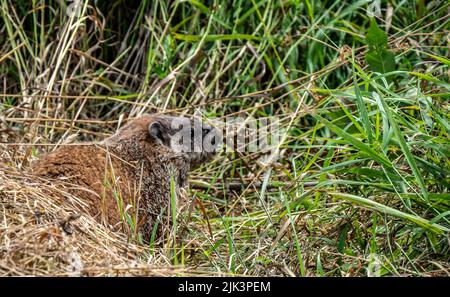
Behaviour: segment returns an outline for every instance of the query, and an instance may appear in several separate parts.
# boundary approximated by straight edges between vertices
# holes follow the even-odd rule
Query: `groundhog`
[[[148,241],[153,230],[160,230],[161,219],[167,212],[171,196],[171,185],[178,189],[186,186],[190,170],[210,160],[216,151],[219,141],[219,130],[196,120],[191,120],[187,118],[153,114],[134,119],[110,137],[97,144],[92,143],[63,146],[52,152],[41,157],[32,164],[33,175],[67,181],[69,192],[85,201],[87,205],[87,211],[99,221],[117,229],[123,228],[127,222],[134,222],[135,230],[140,232],[144,240]]]

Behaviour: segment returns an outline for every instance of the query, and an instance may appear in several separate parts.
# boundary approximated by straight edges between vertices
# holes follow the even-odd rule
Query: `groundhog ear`
[[[166,144],[167,140],[167,136],[164,128],[162,124],[158,122],[154,122],[149,125],[148,129],[150,137],[151,138],[159,144],[164,145]]]

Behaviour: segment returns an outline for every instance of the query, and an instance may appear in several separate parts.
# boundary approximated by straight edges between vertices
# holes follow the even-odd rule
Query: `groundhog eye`
[[[209,126],[204,126],[202,132],[202,136],[204,137],[213,129]]]

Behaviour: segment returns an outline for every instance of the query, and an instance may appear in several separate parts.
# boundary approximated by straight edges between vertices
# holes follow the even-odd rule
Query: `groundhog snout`
[[[220,146],[222,136],[220,130],[208,124],[195,120],[190,123],[190,129],[182,129],[177,131],[179,132],[172,136],[173,149],[176,151],[181,151],[190,161],[192,169],[201,165],[201,164],[211,160],[218,151]]]
[[[220,132],[217,128],[211,126],[206,124],[204,124],[202,128],[202,134],[203,144],[209,146],[205,149],[214,153],[217,152],[219,142]]]
[[[194,130],[196,129],[191,130],[191,146],[190,144],[192,162],[194,166],[199,165],[196,163],[202,163],[211,160],[218,151],[220,142],[220,131],[216,128],[202,122],[201,130],[201,134]]]

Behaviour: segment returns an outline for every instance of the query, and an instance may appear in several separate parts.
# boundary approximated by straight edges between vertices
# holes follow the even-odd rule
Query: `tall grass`
[[[448,1],[382,1],[382,16],[376,18],[377,25],[388,35],[387,48],[395,54],[395,70],[385,73],[374,72],[365,59],[368,49],[366,35],[372,21],[367,12],[368,1],[261,0],[243,1],[84,1],[78,16],[69,16],[64,1],[0,1],[0,141],[26,146],[28,151],[21,166],[26,166],[34,149],[40,152],[53,149],[50,144],[98,139],[111,133],[127,118],[150,112],[158,112],[189,115],[199,108],[205,117],[222,119],[228,116],[281,117],[284,134],[280,158],[268,168],[257,162],[258,155],[247,153],[222,153],[211,163],[197,170],[191,177],[191,211],[181,212],[173,223],[171,251],[166,256],[174,261],[203,271],[252,275],[367,275],[375,257],[382,265],[376,273],[383,275],[449,275],[450,182],[449,61],[450,8]]]

